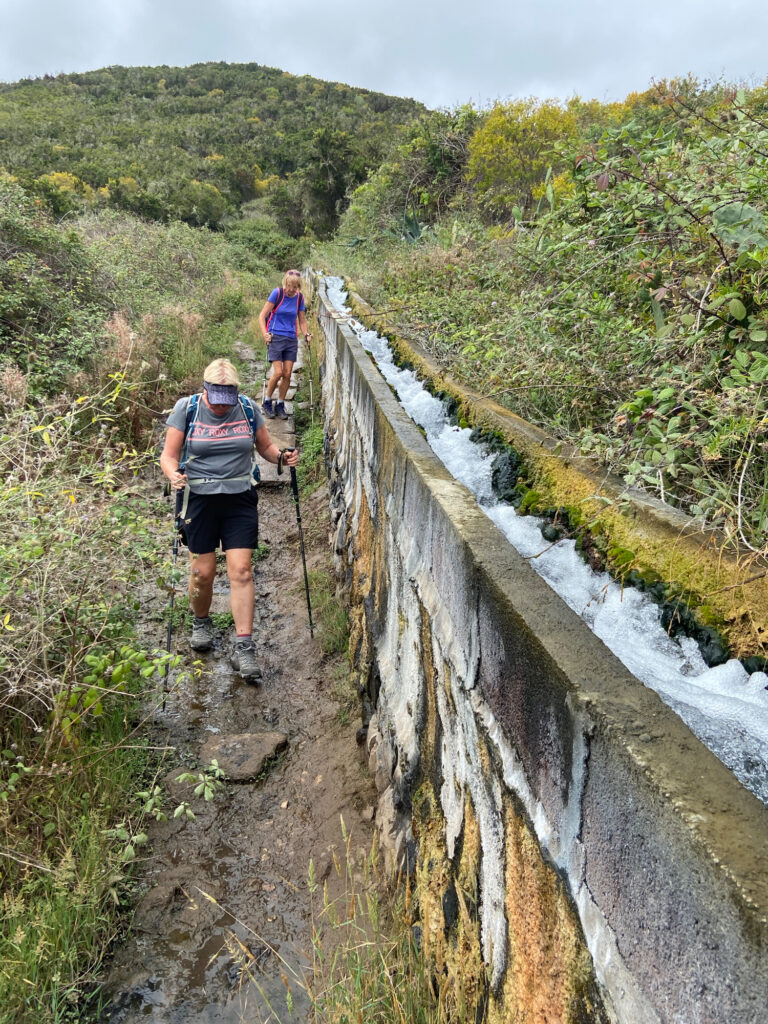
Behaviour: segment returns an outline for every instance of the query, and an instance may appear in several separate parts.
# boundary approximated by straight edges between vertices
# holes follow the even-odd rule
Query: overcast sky
[[[518,0],[493,4],[437,0],[295,0],[278,4],[275,0],[0,0],[0,81],[11,82],[26,77],[97,69],[111,64],[183,66],[200,61],[252,62],[420,100],[432,107],[450,107],[471,101],[478,105],[521,96],[622,99],[629,91],[647,89],[652,79],[692,74],[758,84],[768,78],[768,0],[550,0],[540,3]]]

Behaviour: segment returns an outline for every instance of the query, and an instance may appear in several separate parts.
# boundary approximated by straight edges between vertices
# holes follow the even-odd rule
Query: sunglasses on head
[[[286,272],[287,276],[296,276],[301,277],[301,272],[300,272],[296,270],[290,270]]]

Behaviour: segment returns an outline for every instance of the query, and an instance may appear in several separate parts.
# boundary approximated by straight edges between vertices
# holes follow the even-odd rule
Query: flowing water
[[[397,368],[387,339],[349,319],[349,323],[412,419],[424,429],[429,444],[453,476],[471,490],[482,509],[548,584],[579,616],[636,677],[656,692],[746,787],[768,805],[768,676],[761,671],[750,675],[736,658],[714,668],[707,668],[695,640],[684,636],[670,637],[661,623],[661,608],[646,595],[633,587],[622,587],[607,574],[595,572],[581,560],[573,540],[545,541],[540,533],[543,521],[534,516],[520,516],[512,506],[498,501],[491,487],[491,467],[494,457],[483,444],[470,440],[471,430],[452,425],[443,402],[430,395],[412,371]],[[341,278],[325,278],[328,299],[339,311],[349,314]]]

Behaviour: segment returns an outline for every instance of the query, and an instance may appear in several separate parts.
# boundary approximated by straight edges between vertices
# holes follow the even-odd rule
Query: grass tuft
[[[441,956],[434,960],[426,956],[421,941],[423,923],[419,921],[419,907],[409,880],[383,878],[375,839],[369,854],[353,854],[351,834],[347,833],[342,820],[344,843],[344,865],[334,856],[333,877],[320,885],[311,862],[308,882],[313,901],[313,962],[309,985],[315,1024],[460,1024],[481,1019],[483,1007],[477,1004],[474,994],[467,993],[460,974],[448,966]],[[341,893],[332,897],[331,889]]]

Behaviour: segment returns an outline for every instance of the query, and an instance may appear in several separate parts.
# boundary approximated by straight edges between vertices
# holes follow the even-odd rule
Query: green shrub
[[[308,243],[302,239],[297,239],[281,232],[274,224],[271,218],[264,216],[246,217],[242,220],[228,224],[225,229],[226,238],[260,257],[267,263],[282,270],[293,267],[301,268],[308,259]]]
[[[237,287],[226,287],[215,293],[211,298],[207,313],[208,319],[214,324],[222,324],[226,321],[233,320],[241,320],[249,314],[250,306],[241,288]]]
[[[768,130],[761,112],[762,92],[742,93],[719,86],[707,90],[689,80],[660,85],[655,97],[645,95],[592,111],[589,104],[568,105],[579,125],[574,138],[572,118],[538,140],[544,153],[558,134],[555,168],[565,168],[562,181],[545,173],[539,188],[513,167],[511,144],[495,156],[487,146],[495,121],[478,129],[469,148],[488,159],[490,177],[430,231],[412,239],[366,235],[378,215],[387,214],[393,235],[398,223],[387,204],[400,195],[397,174],[388,183],[383,171],[356,195],[342,225],[338,245],[315,248],[319,263],[347,272],[377,305],[387,309],[401,333],[423,343],[455,377],[578,448],[627,480],[737,537],[747,549],[764,550],[768,541],[767,463],[762,439],[768,414]],[[539,196],[526,215],[519,208],[510,222],[489,229],[472,216],[472,204],[490,207],[495,196],[507,210],[523,186]],[[540,178],[544,164],[528,161]]]
[[[69,377],[83,366],[88,366],[94,354],[103,343],[103,321],[109,306],[109,295],[76,231],[55,226],[45,211],[15,183],[8,178],[0,176],[0,231],[4,244],[0,268],[0,360],[14,364],[27,376],[30,395],[49,395],[61,390]]]
[[[137,848],[145,839],[140,823],[141,804],[132,798],[150,763],[138,736],[127,741],[137,702],[159,696],[160,680],[171,662],[166,654],[142,649],[134,628],[144,595],[170,574],[169,555],[158,550],[152,506],[144,499],[122,489],[121,479],[141,470],[144,460],[121,444],[115,421],[121,391],[131,388],[116,378],[103,394],[67,404],[60,399],[41,410],[9,409],[0,422],[0,512],[4,525],[0,548],[0,829],[1,846],[15,854],[4,862],[0,919],[0,998],[4,1020],[52,1022],[68,1019],[87,996],[113,931]]]

